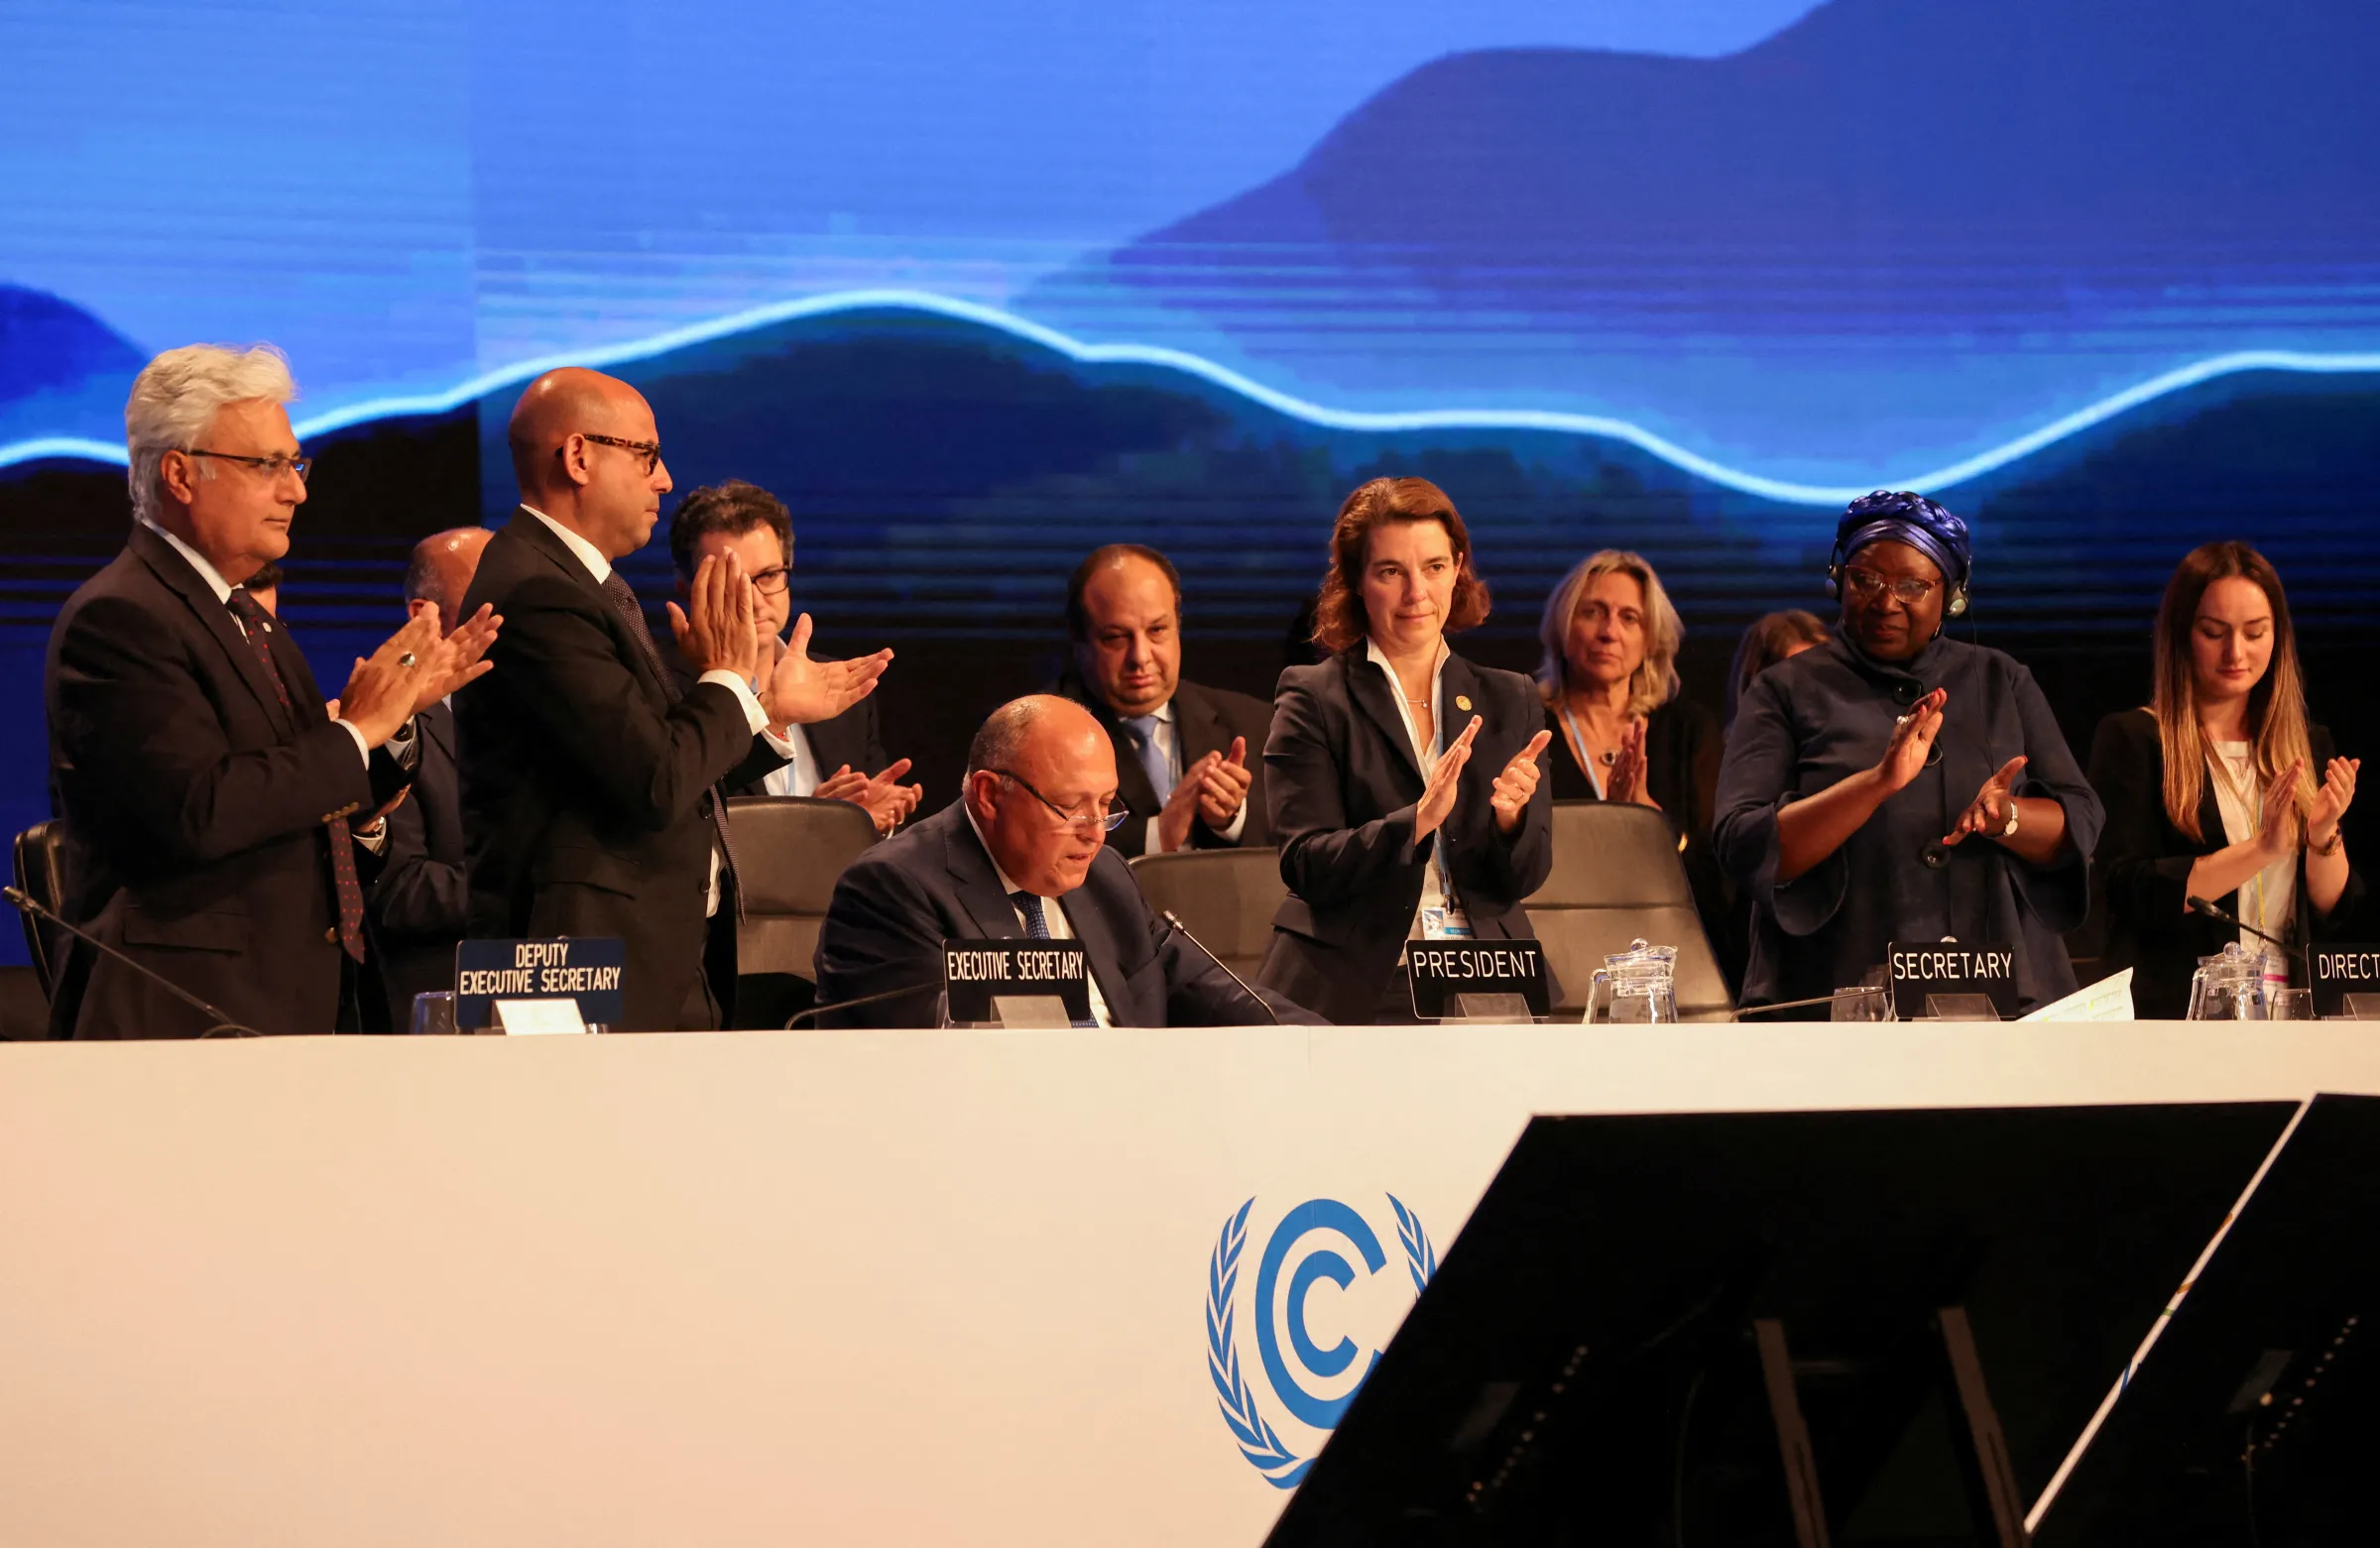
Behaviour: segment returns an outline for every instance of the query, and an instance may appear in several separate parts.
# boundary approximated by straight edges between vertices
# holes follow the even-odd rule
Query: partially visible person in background
[[[1743,692],[1768,667],[1826,642],[1830,634],[1823,620],[1806,610],[1796,609],[1769,613],[1754,621],[1742,634],[1729,670],[1722,728],[1732,728]]]
[[[1272,706],[1250,696],[1204,686],[1180,677],[1182,593],[1178,571],[1161,552],[1137,544],[1110,544],[1086,556],[1069,580],[1066,618],[1073,658],[1056,691],[1090,710],[1114,743],[1120,776],[1118,799],[1130,815],[1106,840],[1130,856],[1270,843],[1260,764]]]
[[[2143,1018],[2183,1017],[2197,961],[2234,940],[2252,954],[2267,948],[2253,930],[2229,927],[2188,910],[2190,896],[2205,898],[2244,923],[2300,947],[2330,933],[2361,887],[2348,860],[2339,823],[2354,797],[2360,760],[2339,758],[2327,729],[2309,721],[2297,645],[2281,578],[2262,554],[2241,541],[2203,544],[2183,558],[2165,590],[2156,621],[2153,702],[2105,717],[2094,738],[2088,777],[2108,809],[2095,857],[2107,935],[2100,962],[2109,971],[2132,968],[2134,1010]],[[2291,982],[2307,984],[2305,963],[2290,962]]]
[[[268,614],[278,617],[278,593],[286,577],[282,566],[277,562],[268,562],[238,588],[249,594]]]
[[[671,518],[669,541],[679,604],[689,604],[693,579],[705,558],[736,554],[753,584],[765,641],[760,676],[764,682],[784,650],[783,634],[789,622],[794,540],[787,507],[770,492],[747,482],[733,479],[691,491],[678,505]],[[867,809],[880,834],[890,834],[914,811],[924,793],[921,786],[899,782],[912,767],[910,759],[891,760],[883,744],[879,702],[873,694],[830,720],[790,727],[787,737],[793,753],[784,765],[733,794],[797,796],[848,800]],[[663,645],[682,692],[694,679],[672,648]]]
[[[1603,550],[1578,563],[1550,595],[1540,621],[1541,659],[1535,673],[1555,742],[1548,769],[1553,800],[1634,802],[1660,811],[1671,827],[1707,934],[1724,965],[1742,951],[1727,949],[1734,927],[1733,890],[1717,864],[1709,840],[1722,744],[1717,721],[1706,708],[1683,698],[1676,660],[1685,629],[1650,563],[1631,551]]]
[[[468,887],[454,719],[450,698],[425,707],[416,721],[420,755],[409,796],[391,812],[385,865],[371,892],[368,910],[377,974],[388,1005],[389,1026],[398,1032],[409,1030],[415,995],[453,988],[454,952],[467,924]],[[478,526],[437,532],[415,546],[402,586],[409,619],[434,618],[441,636],[451,635],[461,621],[460,609],[492,531]]]

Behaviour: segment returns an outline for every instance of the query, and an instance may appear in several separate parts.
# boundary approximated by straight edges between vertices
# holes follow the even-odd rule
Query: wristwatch
[[[2013,797],[2010,803],[2006,823],[1997,835],[1999,839],[2004,840],[2014,836],[2018,830],[2020,817],[2020,807]]]

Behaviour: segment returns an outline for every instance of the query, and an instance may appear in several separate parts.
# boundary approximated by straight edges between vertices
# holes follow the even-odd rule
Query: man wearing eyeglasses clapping
[[[365,895],[386,843],[385,819],[418,762],[415,716],[481,671],[500,620],[484,609],[443,638],[434,620],[414,620],[355,667],[330,705],[287,630],[245,585],[285,554],[309,470],[284,406],[297,395],[285,357],[267,345],[241,351],[201,345],[166,351],[138,376],[125,409],[133,530],[123,551],[70,598],[52,631],[46,677],[53,791],[67,832],[65,916],[229,1017],[220,1024],[116,959],[68,953],[52,988],[53,1035],[107,1038],[354,1031],[364,1024]]]
[[[1038,694],[1004,705],[985,722],[971,745],[961,800],[869,851],[842,873],[815,952],[819,1004],[826,1007],[904,990],[911,992],[821,1018],[825,1025],[927,1026],[935,1024],[944,939],[1080,939],[1090,971],[1092,1017],[1102,1026],[1225,1025],[1318,1020],[1286,999],[1265,991],[1260,1006],[1200,948],[1150,912],[1124,858],[1104,841],[1129,813],[1119,802],[1117,763],[1110,737],[1086,709],[1066,698]]]
[[[760,646],[753,582],[734,553],[704,560],[692,580],[687,607],[667,606],[679,653],[697,680],[682,690],[669,674],[635,592],[614,566],[649,541],[670,482],[651,407],[627,382],[568,367],[539,376],[518,402],[507,432],[522,507],[486,548],[464,607],[493,602],[508,620],[492,677],[458,696],[456,713],[469,857],[471,934],[486,937],[619,936],[626,942],[626,1029],[720,1027],[731,1011],[739,889],[721,789],[758,780],[786,760],[785,726],[833,718],[871,692],[892,652],[840,662],[810,658],[808,618],[797,621],[788,650],[756,694]]]

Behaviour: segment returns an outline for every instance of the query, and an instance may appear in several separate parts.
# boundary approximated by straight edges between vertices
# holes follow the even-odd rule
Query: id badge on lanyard
[[[1419,911],[1424,939],[1474,939],[1474,933],[1465,910],[1459,904],[1451,902],[1444,906],[1425,906]]]

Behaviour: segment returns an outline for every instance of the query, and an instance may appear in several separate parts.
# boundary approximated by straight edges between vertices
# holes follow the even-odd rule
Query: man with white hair
[[[284,408],[297,392],[279,351],[196,345],[164,352],[140,372],[125,410],[134,525],[124,550],[71,596],[52,629],[45,679],[55,808],[71,833],[68,915],[158,974],[227,1012],[232,1030],[310,1034],[359,1027],[358,971],[365,958],[363,883],[385,838],[384,817],[411,777],[414,715],[480,673],[499,620],[486,613],[444,638],[432,618],[415,619],[354,668],[334,706],[326,704],[301,653],[242,583],[287,552],[308,468]],[[208,1034],[208,1018],[109,957],[69,962],[81,994],[54,999],[53,1034],[110,1038]]]

